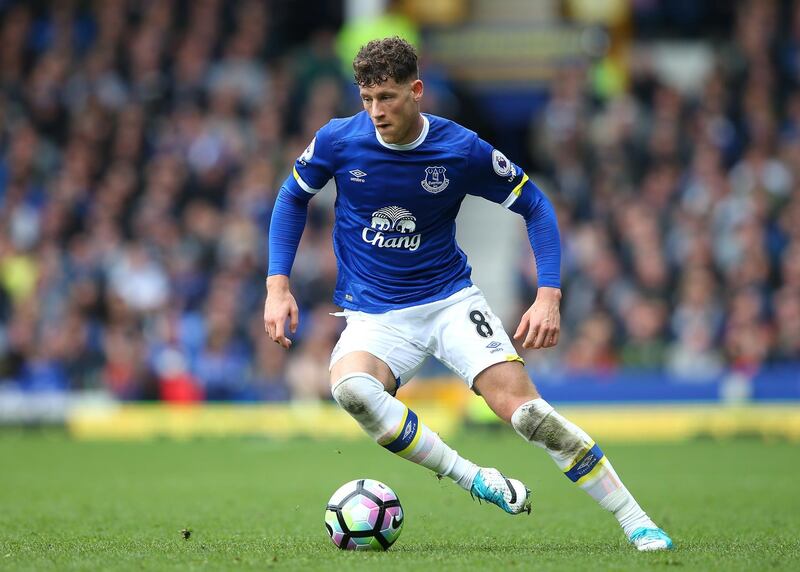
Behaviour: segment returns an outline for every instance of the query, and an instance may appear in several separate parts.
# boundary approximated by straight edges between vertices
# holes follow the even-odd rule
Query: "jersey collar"
[[[427,136],[429,129],[429,120],[424,114],[422,115],[423,121],[423,127],[419,136],[412,142],[405,144],[392,144],[384,141],[377,130],[375,132],[378,142],[383,146],[389,149],[401,151],[410,150],[414,149],[423,143]]]

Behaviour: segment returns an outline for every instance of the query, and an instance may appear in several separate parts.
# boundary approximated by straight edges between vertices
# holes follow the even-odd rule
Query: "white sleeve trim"
[[[529,179],[528,175],[523,172],[523,177],[519,184],[514,188],[506,199],[501,205],[506,208],[509,209],[521,194],[523,186]]]
[[[506,199],[502,204],[503,207],[507,209],[510,208],[517,199],[520,196],[512,191]]]
[[[313,195],[318,193],[322,189],[315,189],[309,186],[300,176],[296,169],[293,166],[293,174],[294,178],[300,187],[305,191]]]

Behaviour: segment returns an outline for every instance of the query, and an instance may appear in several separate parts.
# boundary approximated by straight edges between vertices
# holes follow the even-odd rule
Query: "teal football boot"
[[[508,513],[515,515],[524,512],[531,513],[530,491],[521,481],[507,478],[495,468],[482,468],[478,472],[473,482],[470,492],[472,496],[496,505]]]
[[[670,537],[660,528],[649,528],[641,527],[633,531],[629,539],[632,544],[640,551],[650,551],[671,550],[673,547],[673,543]]]

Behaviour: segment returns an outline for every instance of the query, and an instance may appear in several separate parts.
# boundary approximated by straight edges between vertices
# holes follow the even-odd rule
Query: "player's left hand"
[[[561,289],[542,287],[538,289],[536,300],[522,317],[519,325],[513,337],[517,340],[524,338],[522,347],[528,349],[536,349],[553,347],[558,343],[560,332],[560,313],[559,308],[561,297]]]

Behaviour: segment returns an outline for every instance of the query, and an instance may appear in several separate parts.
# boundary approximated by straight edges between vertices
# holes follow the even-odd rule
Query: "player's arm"
[[[524,216],[529,238],[536,259],[539,287],[536,300],[523,316],[514,336],[515,339],[523,339],[523,348],[536,348],[551,347],[557,344],[560,332],[560,239],[554,210],[549,200],[522,170],[501,153],[476,136],[470,148],[469,167],[471,178],[474,184],[472,192]]]
[[[560,238],[555,214],[552,204],[536,185],[529,181],[524,181],[520,194],[509,209],[524,216],[528,235],[536,260],[539,287],[535,301],[523,315],[514,336],[518,340],[522,339],[524,348],[544,348],[556,346],[560,335],[560,267],[561,255]]]
[[[306,221],[309,201],[312,195],[304,196],[295,196],[284,185],[279,193],[273,210],[269,232],[269,268],[266,282],[267,294],[264,310],[264,319],[265,329],[271,339],[285,348],[289,348],[292,342],[286,335],[286,322],[288,318],[290,332],[295,333],[299,319],[299,309],[290,289],[289,276]]]
[[[306,223],[309,201],[325,185],[332,175],[332,161],[326,126],[319,130],[316,136],[295,163],[292,174],[286,179],[277,196],[272,215],[269,231],[269,268],[266,283],[267,293],[264,310],[264,321],[265,329],[271,339],[288,349],[293,342],[287,337],[286,327],[288,319],[290,332],[295,333],[299,320],[299,309],[290,288],[289,276]]]

